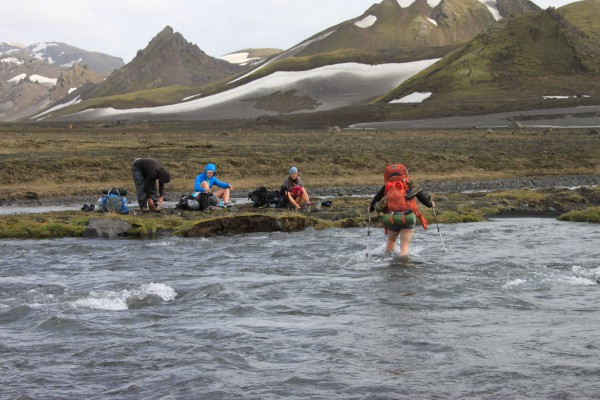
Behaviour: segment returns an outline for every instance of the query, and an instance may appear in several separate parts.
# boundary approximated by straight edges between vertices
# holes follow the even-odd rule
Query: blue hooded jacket
[[[201,187],[201,183],[206,181],[208,183],[208,187],[212,190],[212,186],[215,185],[221,188],[225,189],[230,187],[229,183],[220,181],[216,178],[217,172],[215,164],[211,163],[208,163],[205,168],[205,171],[197,176],[195,182],[194,191],[202,193],[205,191]],[[209,179],[206,173],[208,171],[214,171],[213,176]]]

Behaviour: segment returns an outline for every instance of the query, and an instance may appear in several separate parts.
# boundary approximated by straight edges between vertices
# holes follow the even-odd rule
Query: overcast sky
[[[318,32],[338,23],[359,16],[373,4],[382,0],[17,0],[1,0],[0,5],[0,41],[21,43],[27,45],[42,42],[63,42],[90,51],[98,51],[122,58],[127,63],[133,58],[138,50],[145,48],[150,40],[166,26],[170,26],[209,55],[215,57],[246,48],[274,48],[287,49]],[[533,0],[540,8],[557,7],[573,2],[573,0]]]

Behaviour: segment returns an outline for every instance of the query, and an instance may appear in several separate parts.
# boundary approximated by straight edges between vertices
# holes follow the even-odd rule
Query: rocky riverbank
[[[170,202],[161,213],[140,213],[136,206],[128,215],[121,215],[82,211],[77,207],[62,211],[30,213],[23,212],[0,215],[0,238],[33,238],[89,236],[96,237],[150,237],[159,235],[207,236],[273,231],[295,231],[312,225],[318,229],[330,227],[353,227],[366,226],[369,220],[367,210],[370,198],[380,187],[368,187],[312,188],[312,199],[317,200],[317,205],[303,208],[300,213],[290,209],[256,208],[250,202],[241,200],[247,198],[247,193],[234,193],[240,200],[230,209],[217,208],[202,212],[178,210],[174,206],[178,193],[169,193]],[[558,217],[565,220],[589,222],[600,222],[600,187],[597,183],[598,177],[580,176],[551,177],[493,181],[463,182],[423,182],[424,186],[436,202],[437,223],[481,222],[490,216],[539,216]],[[24,199],[28,207],[38,207],[77,202],[95,203],[97,196],[67,196],[59,198]],[[428,221],[434,221],[431,209],[421,208]],[[17,210],[26,206],[17,202],[12,207]],[[326,206],[318,202],[325,198],[332,203]],[[377,226],[378,218],[372,213],[372,223]]]
[[[600,186],[600,175],[565,175],[563,176],[536,176],[507,179],[459,181],[433,181],[427,180],[422,183],[423,188],[434,197],[438,195],[444,195],[450,193],[473,192],[485,192],[506,190],[523,189],[570,188]],[[81,194],[77,195],[68,195],[49,197],[40,197],[32,190],[28,195],[22,198],[0,201],[0,207],[17,207],[50,206],[94,203],[100,195]],[[312,197],[322,198],[357,196],[371,197],[380,190],[381,185],[366,186],[313,187],[309,188]],[[251,190],[237,190],[232,193],[232,197],[245,200]],[[165,200],[176,203],[182,193],[176,192],[167,192]],[[135,192],[130,192],[127,197],[131,201],[135,201]]]

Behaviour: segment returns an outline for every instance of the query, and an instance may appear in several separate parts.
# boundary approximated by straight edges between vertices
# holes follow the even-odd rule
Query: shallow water
[[[600,378],[599,286],[600,264],[600,225],[514,218],[478,223],[440,226],[447,252],[443,249],[434,223],[428,232],[416,230],[409,261],[383,255],[383,230],[372,228],[370,238],[365,228],[248,235],[206,239],[166,238],[154,240],[98,239],[0,240],[1,261],[0,294],[0,352],[2,367],[0,398],[82,398],[157,399],[169,398],[238,399],[308,398],[313,399],[454,399],[465,398],[574,399],[598,397],[597,383]]]

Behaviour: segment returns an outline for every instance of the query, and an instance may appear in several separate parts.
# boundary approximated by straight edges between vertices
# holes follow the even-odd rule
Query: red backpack
[[[384,171],[385,191],[388,212],[399,211],[404,211],[412,208],[409,204],[409,202],[406,198],[406,194],[409,189],[407,184],[411,181],[408,176],[408,172],[405,166],[401,164],[393,164],[387,166]]]
[[[385,192],[387,212],[402,211],[412,210],[421,221],[423,228],[427,230],[427,222],[422,214],[419,212],[415,197],[407,200],[406,195],[409,190],[409,184],[410,180],[407,169],[403,164],[392,164],[387,166],[384,170]]]
[[[407,168],[402,164],[389,164],[384,170],[384,181],[386,184],[390,181],[403,180],[409,181]]]

